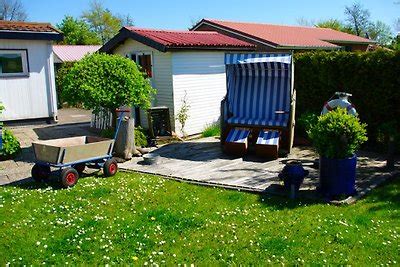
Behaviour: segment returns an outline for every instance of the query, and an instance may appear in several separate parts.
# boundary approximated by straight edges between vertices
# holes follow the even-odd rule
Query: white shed
[[[179,134],[179,125],[175,118],[181,107],[185,97],[190,108],[188,112],[189,117],[185,127],[186,134],[191,135],[198,134],[209,124],[218,121],[220,114],[220,103],[226,93],[226,82],[224,56],[226,52],[237,51],[254,51],[255,45],[214,32],[171,31],[163,30],[142,29],[133,27],[123,27],[118,34],[101,48],[100,52],[119,54],[132,59],[146,71],[154,88],[157,89],[157,94],[153,102],[153,106],[168,106],[170,114],[172,130]],[[143,127],[148,127],[147,116],[143,110],[137,118]]]
[[[52,41],[61,40],[63,37],[61,33],[49,24],[45,23],[36,23],[18,22],[0,21],[0,100],[6,108],[2,115],[1,120],[6,121],[46,118],[56,119],[57,115],[57,102],[55,86]]]

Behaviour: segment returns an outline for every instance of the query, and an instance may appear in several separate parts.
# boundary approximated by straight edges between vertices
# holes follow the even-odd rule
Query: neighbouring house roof
[[[55,57],[54,62],[56,63],[71,62],[77,61],[83,58],[86,54],[90,54],[95,52],[99,50],[101,46],[99,45],[53,45],[53,50]]]
[[[278,25],[259,23],[238,22],[208,19],[203,19],[191,29],[195,31],[203,25],[211,26],[211,28],[219,29],[241,37],[245,37],[246,39],[276,48],[289,49],[313,49],[317,48],[330,49],[337,49],[343,44],[368,44],[375,43],[374,41],[354,35],[327,28],[296,26]]]
[[[109,52],[121,43],[127,39],[130,38],[163,52],[171,50],[182,49],[196,49],[203,50],[201,49],[216,50],[255,50],[256,46],[253,44],[215,32],[208,32],[181,31],[163,30],[147,29],[132,27],[123,27],[118,34],[103,46],[100,50],[102,52]]]
[[[24,22],[16,21],[8,21],[0,20],[0,39],[14,39],[37,40],[63,40],[63,34],[49,23]]]

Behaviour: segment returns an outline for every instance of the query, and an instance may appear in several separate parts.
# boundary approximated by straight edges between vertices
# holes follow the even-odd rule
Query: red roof
[[[15,21],[8,21],[0,20],[0,31],[10,31],[27,32],[31,32],[60,33],[57,29],[50,24],[48,23],[23,22]]]
[[[56,63],[68,62],[72,62],[77,61],[83,58],[86,54],[90,54],[95,52],[99,50],[101,46],[99,45],[53,45],[53,51],[54,53],[57,57],[55,61],[57,61]]]
[[[132,27],[124,27],[131,32],[151,40],[167,48],[200,48],[204,47],[211,48],[255,48],[255,45],[215,32],[201,31],[203,32],[187,31],[157,30],[153,29],[147,29]]]
[[[204,23],[212,26],[217,27],[250,37],[277,47],[318,48],[336,48],[340,47],[332,43],[352,43],[365,44],[376,43],[373,41],[368,39],[327,28],[322,28],[298,26],[294,26],[278,25],[257,23],[239,22],[226,21],[210,19],[203,19],[200,23],[195,26],[194,30]]]

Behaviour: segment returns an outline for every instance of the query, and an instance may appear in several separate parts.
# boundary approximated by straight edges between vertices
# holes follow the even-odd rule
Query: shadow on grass
[[[65,189],[62,185],[62,184],[59,177],[60,173],[59,171],[52,171],[52,172],[49,178],[44,181],[40,182],[36,182],[33,178],[29,177],[5,185],[5,187],[11,187],[18,188],[26,190],[30,190],[47,189],[50,187],[52,190],[56,190]],[[104,178],[104,177],[101,172],[97,171],[96,171],[89,173],[90,174],[85,173],[80,176],[78,182],[79,184],[79,180],[89,178],[101,179]]]
[[[373,191],[372,194],[367,197],[364,201],[365,202],[373,205],[368,210],[372,212],[376,212],[382,210],[390,210],[394,211],[395,210],[400,211],[400,176],[398,175],[395,177],[393,177],[384,182],[381,186]],[[396,218],[400,218],[400,213],[398,212],[396,213],[392,213],[392,216],[395,216]]]
[[[326,200],[316,197],[316,192],[312,190],[308,190],[300,193],[300,195],[294,199],[290,199],[289,193],[283,192],[287,196],[280,195],[280,196],[267,193],[260,194],[258,199],[259,203],[261,203],[265,206],[271,208],[275,210],[279,210],[292,209],[301,208],[306,206],[322,204],[326,204]],[[309,197],[304,195],[309,194]]]

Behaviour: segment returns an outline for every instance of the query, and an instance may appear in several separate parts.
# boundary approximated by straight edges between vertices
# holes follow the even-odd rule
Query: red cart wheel
[[[105,177],[109,177],[113,176],[117,173],[118,169],[118,165],[116,160],[112,158],[113,159],[109,159],[104,163],[103,170]]]
[[[61,171],[61,181],[63,185],[65,188],[72,187],[78,182],[79,175],[76,169],[72,168],[73,167],[69,167],[64,169]]]
[[[49,166],[48,166],[36,164],[32,167],[31,171],[31,175],[33,179],[37,182],[41,182],[43,180],[47,180],[51,173],[51,170]]]

